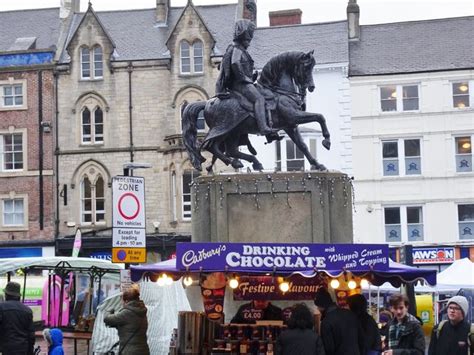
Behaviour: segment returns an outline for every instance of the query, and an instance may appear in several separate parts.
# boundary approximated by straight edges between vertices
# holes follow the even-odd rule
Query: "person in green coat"
[[[145,304],[140,299],[140,294],[138,288],[133,287],[123,292],[122,296],[123,308],[116,313],[113,311],[106,314],[104,318],[104,322],[107,326],[117,328],[119,337],[119,355],[134,355],[138,354],[145,355],[149,355],[150,353],[147,341],[147,330],[148,326],[147,315],[147,310]]]

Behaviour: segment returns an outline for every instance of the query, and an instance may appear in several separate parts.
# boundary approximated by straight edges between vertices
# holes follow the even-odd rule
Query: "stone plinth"
[[[352,187],[351,180],[346,174],[323,172],[291,172],[266,174],[262,173],[209,176],[203,176],[196,179],[192,188],[192,240],[196,242],[262,242],[285,243],[291,242],[306,243],[349,243],[353,242],[352,223]]]

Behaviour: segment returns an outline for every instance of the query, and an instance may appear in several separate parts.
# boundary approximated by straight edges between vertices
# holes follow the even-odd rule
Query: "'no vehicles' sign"
[[[113,192],[113,232],[112,261],[119,263],[141,263],[146,262],[146,237],[145,226],[146,220],[144,191],[145,187],[145,183],[144,178],[140,177],[117,176],[113,178],[112,184]]]

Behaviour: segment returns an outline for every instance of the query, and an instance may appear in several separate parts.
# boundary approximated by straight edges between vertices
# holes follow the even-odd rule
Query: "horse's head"
[[[298,59],[298,63],[296,63],[295,74],[294,78],[296,83],[301,90],[303,94],[307,88],[310,92],[314,92],[315,86],[313,79],[313,69],[315,65],[315,60],[313,54],[314,50],[307,53],[301,53]]]

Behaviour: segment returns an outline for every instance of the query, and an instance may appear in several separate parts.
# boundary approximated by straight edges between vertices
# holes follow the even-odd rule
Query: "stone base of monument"
[[[192,240],[196,242],[229,242],[316,243],[353,243],[352,220],[352,184],[349,176],[336,172],[289,172],[287,173],[271,173],[235,174],[212,176],[201,176],[195,180],[192,189]]]

